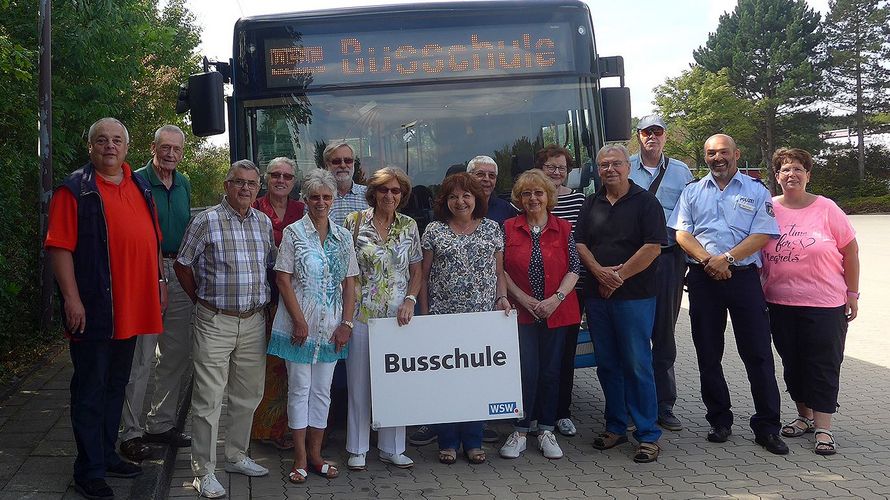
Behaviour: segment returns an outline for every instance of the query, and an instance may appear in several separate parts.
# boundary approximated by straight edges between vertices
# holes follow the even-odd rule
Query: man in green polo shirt
[[[164,330],[162,335],[144,335],[139,337],[134,355],[121,422],[121,453],[130,460],[138,462],[148,457],[151,451],[146,443],[158,443],[181,447],[191,446],[191,438],[175,427],[176,410],[185,372],[191,361],[191,325],[193,304],[176,279],[171,279],[168,284],[169,296],[167,309],[163,316]],[[191,186],[188,179],[176,170],[183,156],[185,136],[179,126],[165,125],[157,130],[151,147],[152,157],[145,166],[135,172],[150,183],[161,229],[164,276],[174,277],[173,264],[184,233],[190,219]],[[154,390],[144,429],[142,425],[144,400],[152,364],[154,367]]]

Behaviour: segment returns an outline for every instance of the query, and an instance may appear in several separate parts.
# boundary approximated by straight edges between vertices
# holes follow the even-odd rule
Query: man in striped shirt
[[[252,207],[260,186],[260,172],[250,160],[241,160],[232,164],[224,184],[226,194],[221,203],[197,215],[185,232],[174,269],[183,289],[196,305],[193,334],[194,385],[191,407],[193,416],[192,467],[195,478],[193,484],[200,495],[209,498],[225,496],[225,490],[215,477],[216,443],[223,394],[228,386],[228,412],[231,421],[227,428],[225,452],[227,472],[255,476],[264,476],[269,472],[246,455],[254,412],[263,394],[266,343],[265,336],[265,309],[270,299],[271,292],[266,272],[273,267],[276,255],[270,218]]]

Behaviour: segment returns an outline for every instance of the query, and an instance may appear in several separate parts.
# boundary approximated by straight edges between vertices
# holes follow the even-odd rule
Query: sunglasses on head
[[[270,172],[269,175],[271,178],[276,179],[282,178],[288,181],[292,180],[296,177],[292,174],[283,172]]]
[[[650,127],[650,128],[639,130],[640,134],[646,137],[653,135],[659,137],[663,135],[665,131],[660,127]]]
[[[351,165],[355,162],[354,158],[333,158],[328,161],[333,165],[338,166],[342,164]]]

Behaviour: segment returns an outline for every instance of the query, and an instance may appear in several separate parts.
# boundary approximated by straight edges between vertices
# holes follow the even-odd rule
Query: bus
[[[234,27],[233,58],[227,62],[205,62],[205,73],[191,76],[180,97],[179,111],[190,110],[193,132],[200,137],[224,132],[226,114],[232,160],[251,158],[263,171],[269,160],[282,155],[294,159],[302,174],[322,165],[321,152],[330,141],[346,140],[357,152],[357,180],[387,165],[402,168],[409,176],[415,189],[407,212],[423,224],[431,217],[428,203],[450,166],[465,164],[478,154],[493,157],[499,166],[497,193],[507,197],[515,176],[533,166],[535,152],[546,144],[557,143],[573,151],[577,168],[569,180],[574,187],[586,188],[593,179],[592,155],[606,142],[630,139],[630,95],[624,84],[623,58],[598,56],[589,6],[578,0],[524,0],[432,3],[347,8],[241,18]],[[232,82],[232,96],[223,98],[223,82]],[[600,86],[604,78],[617,78],[618,86]]]

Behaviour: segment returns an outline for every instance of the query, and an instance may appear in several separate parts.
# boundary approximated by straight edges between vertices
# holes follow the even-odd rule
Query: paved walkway
[[[840,453],[833,457],[819,457],[812,452],[812,436],[787,440],[792,452],[787,456],[773,456],[753,443],[753,436],[746,424],[752,405],[745,375],[733,343],[728,341],[724,365],[735,405],[737,423],[729,443],[715,445],[704,440],[708,428],[698,393],[698,373],[689,332],[688,315],[683,311],[678,326],[678,359],[676,367],[679,390],[677,413],[687,426],[682,432],[666,432],[661,442],[664,451],[656,464],[633,464],[633,446],[627,444],[605,452],[592,449],[591,440],[603,427],[601,391],[593,369],[577,371],[574,411],[580,434],[573,438],[558,438],[567,456],[559,461],[548,461],[532,448],[517,460],[499,459],[496,447],[488,447],[490,462],[476,467],[461,461],[449,467],[437,463],[435,445],[409,448],[408,453],[418,464],[408,471],[383,465],[371,453],[366,472],[354,473],[343,470],[341,478],[329,481],[312,475],[305,486],[290,485],[284,479],[292,458],[256,442],[251,455],[272,471],[268,477],[252,479],[218,472],[232,499],[295,498],[442,498],[447,497],[536,499],[597,497],[610,498],[890,498],[890,413],[884,410],[890,387],[890,343],[885,332],[890,320],[890,292],[887,237],[890,232],[890,216],[853,217],[863,249],[862,313],[850,329],[846,359],[842,370],[841,407],[833,422]],[[0,405],[0,498],[77,498],[70,485],[73,444],[67,410],[70,363],[64,349]],[[172,479],[157,496],[194,497],[186,449],[166,464],[172,468]],[[109,480],[121,497],[149,498],[163,460],[148,461],[149,474],[138,480]],[[334,433],[325,456],[344,465],[344,431]],[[783,413],[787,418],[795,413],[791,401],[783,393]],[[499,428],[506,435],[509,426]]]

